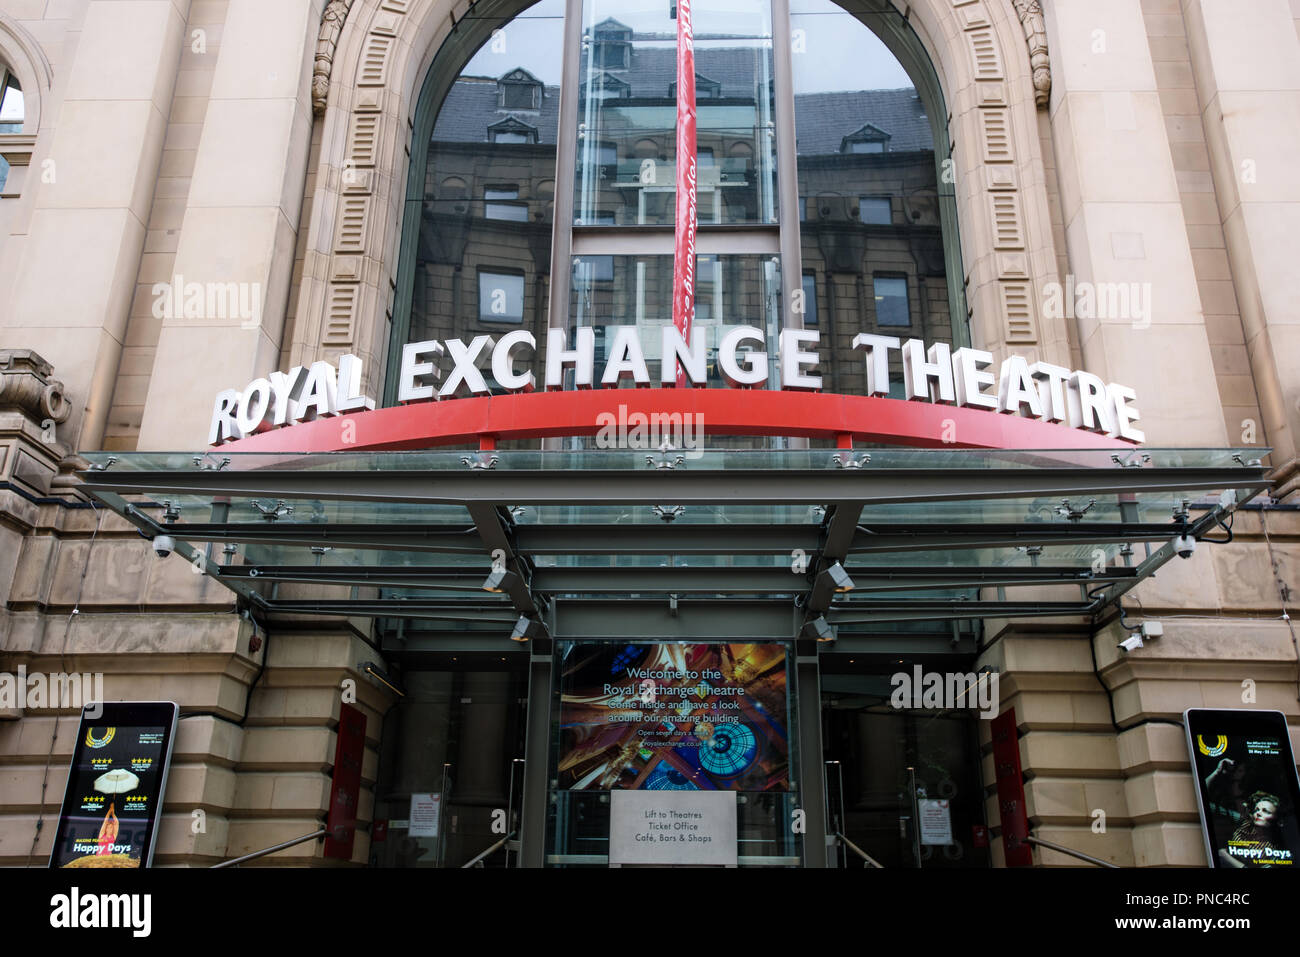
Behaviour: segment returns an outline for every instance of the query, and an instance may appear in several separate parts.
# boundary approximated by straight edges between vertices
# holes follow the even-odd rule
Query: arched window
[[[18,78],[0,62],[0,134],[14,134],[22,132],[25,116],[23,93]],[[10,164],[0,149],[0,193],[3,192],[9,176]]]
[[[713,351],[727,328],[749,324],[765,330],[773,370],[781,328],[806,324],[820,329],[823,389],[865,393],[865,362],[851,344],[859,332],[964,344],[968,339],[943,97],[922,45],[901,12],[868,0],[699,0],[694,9],[697,86],[699,251],[696,319]],[[675,5],[659,0],[583,0],[577,22],[565,21],[563,0],[542,0],[508,20],[467,18],[435,57],[417,112],[390,360],[394,374],[405,342],[502,334],[504,327],[528,329],[542,344],[548,328],[595,328],[599,379],[607,326],[636,326],[653,376],[658,377],[659,335],[670,316],[675,188]],[[395,401],[397,375],[391,374],[385,400]],[[446,188],[453,181],[466,184],[462,196]]]

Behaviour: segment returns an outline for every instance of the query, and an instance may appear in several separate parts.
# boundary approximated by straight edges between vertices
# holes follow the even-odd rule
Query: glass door
[[[956,868],[989,866],[983,792],[980,781],[977,712],[964,708],[910,707],[917,699],[900,694],[904,684],[899,674],[911,682],[917,674],[915,661],[893,659],[869,661],[864,657],[825,655],[822,677],[822,707],[829,831],[837,831],[885,868]],[[934,660],[922,665],[921,676],[972,673],[969,663]],[[865,861],[841,842],[837,850],[839,866],[862,867]]]

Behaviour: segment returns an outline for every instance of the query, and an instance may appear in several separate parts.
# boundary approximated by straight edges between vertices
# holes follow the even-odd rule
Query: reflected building
[[[783,318],[821,331],[820,370],[830,391],[866,392],[863,358],[852,342],[859,333],[959,343],[952,317],[931,119],[916,88],[857,89],[851,64],[837,78],[844,89],[794,95],[801,269],[796,286],[770,258],[705,254],[697,258],[696,323],[708,329],[752,323],[774,335]],[[411,340],[497,335],[510,328],[525,328],[541,341],[547,330],[560,90],[518,66],[494,78],[464,73],[455,79],[438,112],[429,146],[411,314]],[[573,223],[598,239],[600,227],[672,227],[676,196],[676,45],[663,34],[641,34],[609,17],[594,26],[583,49]],[[764,227],[778,224],[770,41],[709,39],[696,45],[698,202],[700,227]],[[576,255],[570,284],[569,327],[596,325],[597,375],[605,357],[604,327],[636,324],[656,376],[659,328],[670,321],[671,255]],[[901,394],[901,367],[894,357],[894,395]],[[710,361],[711,385],[722,384]]]

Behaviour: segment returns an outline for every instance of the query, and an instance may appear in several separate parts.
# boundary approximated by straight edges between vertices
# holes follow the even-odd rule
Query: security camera
[[[1141,635],[1136,633],[1119,642],[1119,647],[1124,649],[1127,652],[1131,652],[1139,648],[1144,647],[1144,643]]]
[[[1176,552],[1179,557],[1185,559],[1189,559],[1195,551],[1196,545],[1196,540],[1192,536],[1184,534],[1176,537],[1173,544]]]
[[[153,549],[159,558],[166,558],[171,554],[175,547],[175,541],[171,536],[163,535],[153,537],[152,544]]]

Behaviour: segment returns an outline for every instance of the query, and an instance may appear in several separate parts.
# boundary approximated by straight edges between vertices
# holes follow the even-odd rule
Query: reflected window
[[[911,322],[908,302],[907,281],[905,277],[892,277],[874,276],[873,280],[874,298],[877,322],[881,326],[910,326]]]
[[[822,277],[828,321],[847,342],[858,333],[901,328],[928,342],[953,343],[966,336],[960,267],[950,268],[947,256],[956,254],[955,236],[944,236],[944,216],[956,216],[951,184],[941,182],[936,140],[944,128],[931,120],[945,112],[925,100],[938,90],[932,76],[923,91],[909,69],[928,68],[917,51],[900,40],[910,29],[892,14],[867,20],[882,29],[880,34],[831,0],[792,0],[791,28],[800,33],[808,54],[793,56],[798,193],[812,199],[800,206],[800,245],[805,284],[813,273]],[[828,391],[861,391],[861,364],[842,344],[821,343],[823,386]],[[891,354],[890,380],[901,381],[901,358]],[[911,296],[925,304],[913,314]]]
[[[446,39],[425,82],[406,218],[390,360],[396,364],[405,341],[499,335],[503,324],[522,326],[544,341],[552,309],[569,305],[568,326],[635,325],[651,356],[672,313],[670,242],[681,157],[676,135],[676,4],[659,0],[543,0],[530,7],[501,6],[492,20],[470,17]],[[828,0],[791,0],[788,26],[797,36],[791,99],[776,100],[774,77],[774,32],[772,0],[701,0],[694,8],[697,127],[697,210],[703,254],[697,260],[695,321],[715,336],[725,326],[752,323],[774,338],[791,318],[789,291],[782,297],[777,252],[794,229],[798,253],[786,276],[801,283],[804,326],[819,327],[821,294],[833,332],[817,347],[826,391],[861,392],[862,359],[850,346],[856,333],[895,328],[932,343],[966,344],[968,337],[955,224],[955,190],[937,174],[950,151],[938,79],[906,17],[891,5],[856,5],[854,14]],[[776,143],[793,143],[795,176],[778,182]],[[576,64],[578,89],[559,114],[564,63]],[[568,265],[552,265],[552,242],[559,235],[569,250]],[[797,224],[779,222],[779,207],[797,210]],[[582,23],[565,26],[565,10],[581,8]],[[899,357],[892,355],[891,380],[902,377]],[[562,146],[566,161],[556,175],[556,150]]]
[[[524,275],[518,274],[479,270],[479,306],[480,320],[486,322],[503,322],[518,323],[523,321]]]
[[[517,202],[519,195],[518,187],[497,187],[484,189],[484,214],[486,218],[522,222],[526,222],[528,218],[528,208],[526,203]]]
[[[804,273],[802,277],[802,288],[804,296],[804,304],[803,323],[805,327],[814,327],[818,325],[817,302],[817,286],[815,273]]]
[[[514,117],[509,117],[499,122],[491,125],[488,129],[491,142],[498,144],[530,144],[538,142],[538,128]]]
[[[888,197],[862,197],[859,202],[859,213],[861,221],[865,224],[880,225],[892,225],[892,203]]]
[[[408,204],[408,238],[417,248],[399,296],[410,300],[394,318],[394,348],[411,341],[498,335],[503,325],[523,326],[541,341],[545,338],[555,185],[555,139],[559,110],[564,8],[562,0],[543,0],[504,23],[475,24],[477,48],[467,47],[465,35],[447,42],[438,56],[425,89],[445,91],[430,111],[430,124],[423,132],[426,154],[414,156],[411,176],[423,185],[421,202]]]
[[[498,81],[499,89],[499,104],[501,109],[510,110],[540,110],[543,91],[542,84],[528,70],[516,69],[505,75]]]
[[[676,138],[676,6],[659,0],[583,0],[584,43],[580,55],[580,72],[586,96],[581,97],[576,128],[568,132],[577,142],[574,223],[590,224],[613,212],[616,226],[662,226],[674,223],[678,156]],[[700,224],[773,224],[777,223],[771,0],[710,0],[693,7],[697,118],[697,163],[709,172],[697,184],[698,215]],[[627,87],[616,96],[602,93],[611,71]],[[616,170],[609,156],[611,143],[624,164]],[[642,167],[646,158],[655,161],[651,168]]]

